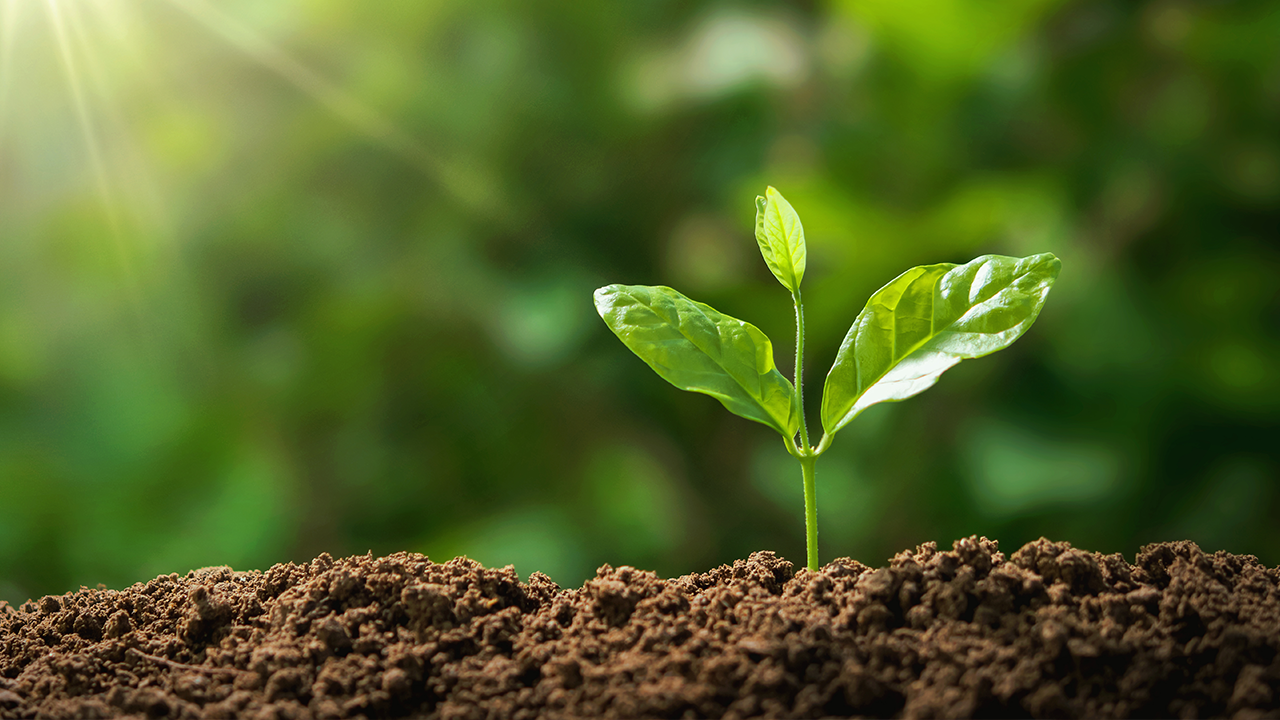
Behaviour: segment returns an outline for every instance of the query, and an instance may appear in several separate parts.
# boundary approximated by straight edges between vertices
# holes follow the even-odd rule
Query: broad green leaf
[[[594,296],[596,310],[621,341],[666,380],[680,389],[712,395],[734,414],[768,425],[787,437],[795,436],[799,423],[798,403],[792,384],[775,369],[771,341],[754,326],[723,314],[704,304],[693,301],[671,288],[659,286],[628,286],[614,284],[596,290]]]
[[[1037,317],[1060,270],[1060,262],[1053,254],[1046,253],[1020,259],[993,255],[980,257],[964,265],[942,264],[911,268],[875,293],[854,322],[842,344],[825,384],[821,418],[825,432],[832,435],[870,405],[909,398],[932,386],[943,372],[963,360],[980,357],[1007,347],[1025,332]]]
[[[782,285],[795,294],[799,289],[806,266],[806,248],[802,224],[796,212],[784,197],[774,188],[769,186],[764,197],[756,197],[756,238],[766,264]]]

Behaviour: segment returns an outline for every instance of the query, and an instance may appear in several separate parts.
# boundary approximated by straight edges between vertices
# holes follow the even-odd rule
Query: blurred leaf
[[[599,447],[587,459],[583,479],[592,522],[607,540],[593,548],[600,562],[621,563],[652,569],[664,556],[685,541],[688,504],[671,472],[652,451],[637,444],[615,444]]]
[[[878,39],[887,40],[916,66],[932,75],[946,77],[961,77],[978,69],[1061,0],[1015,0],[994,5],[975,0],[843,0],[836,7],[867,24]]]
[[[1123,466],[1114,449],[1101,442],[1061,438],[1013,423],[979,417],[966,424],[962,437],[961,462],[963,478],[978,509],[987,517],[1009,517],[1054,507],[1074,506],[1085,507],[1103,500],[1124,486]]]

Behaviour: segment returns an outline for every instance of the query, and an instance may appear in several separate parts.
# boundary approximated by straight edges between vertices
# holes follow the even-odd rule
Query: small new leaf
[[[942,264],[912,268],[876,292],[854,322],[842,344],[825,384],[821,415],[825,433],[832,435],[870,405],[909,398],[932,386],[943,372],[963,360],[980,357],[1007,347],[1025,332],[1037,317],[1062,264],[1053,254],[1045,253],[1020,259],[993,255],[980,257],[964,265]]]
[[[806,266],[806,248],[802,224],[795,210],[777,190],[770,186],[763,197],[756,197],[756,215],[755,236],[766,264],[781,284],[794,294],[798,292]]]
[[[614,284],[595,290],[594,300],[598,313],[621,341],[663,378],[680,389],[707,394],[717,399],[733,414],[768,425],[786,437],[794,437],[799,425],[798,401],[792,384],[775,369],[771,342],[759,329],[745,322],[722,314],[707,305],[693,301],[671,288],[660,286],[629,286]]]

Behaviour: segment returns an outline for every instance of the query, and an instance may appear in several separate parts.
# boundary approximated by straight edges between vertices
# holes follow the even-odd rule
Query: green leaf
[[[784,197],[774,188],[769,186],[764,197],[756,197],[757,214],[755,232],[757,241],[766,264],[781,284],[793,293],[798,292],[806,266],[806,248],[802,224],[796,212]]]
[[[1020,259],[993,255],[980,257],[964,265],[942,264],[911,268],[875,293],[854,322],[842,344],[825,384],[821,415],[825,432],[832,435],[870,405],[909,398],[932,386],[943,372],[965,359],[980,357],[1007,347],[1025,332],[1038,316],[1062,263],[1053,254],[1046,253]]]
[[[799,424],[798,402],[792,384],[775,369],[771,343],[759,329],[747,323],[725,315],[668,287],[615,285],[596,289],[594,296],[596,310],[621,341],[666,380],[680,389],[712,395],[734,414],[768,425],[787,437],[795,436]]]

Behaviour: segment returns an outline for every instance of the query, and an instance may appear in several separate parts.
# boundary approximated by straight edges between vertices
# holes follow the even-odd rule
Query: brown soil
[[[522,584],[511,568],[492,570],[462,558],[440,565],[413,553],[278,565],[265,572],[238,572],[222,567],[163,577],[119,591],[89,589],[0,609],[0,718],[141,716],[290,718],[419,717],[443,718],[848,716],[1249,717],[1280,716],[1280,573],[1249,556],[1204,553],[1190,541],[1146,546],[1131,566],[1118,555],[1102,556],[1041,539],[1006,558],[990,540],[968,537],[944,553],[929,543],[875,570],[845,558],[811,573],[765,552],[703,574],[665,581],[646,571],[605,566],[580,589],[562,590],[540,573]]]

